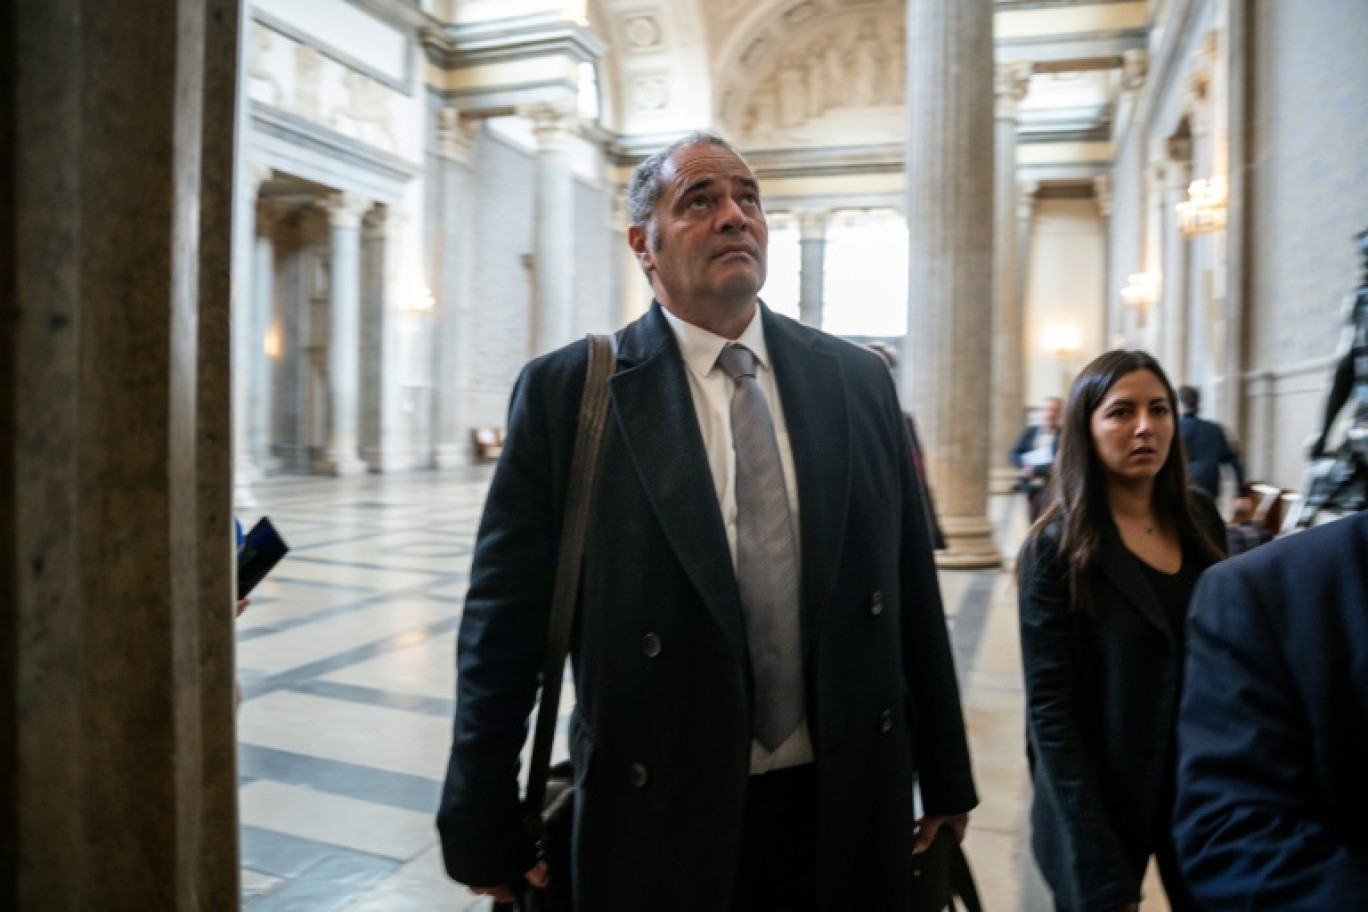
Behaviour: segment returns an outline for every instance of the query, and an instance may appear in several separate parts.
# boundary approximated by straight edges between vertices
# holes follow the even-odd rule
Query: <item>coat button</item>
[[[880,732],[887,733],[891,731],[893,727],[893,716],[892,711],[885,709],[880,716]]]
[[[632,763],[628,769],[628,780],[630,785],[634,788],[643,788],[647,783],[649,778],[647,770],[643,764],[637,763]]]
[[[642,651],[645,656],[649,658],[655,658],[660,654],[662,647],[662,640],[656,633],[650,632],[645,635],[642,641]]]
[[[875,591],[871,598],[870,608],[872,615],[878,616],[884,611],[884,597],[882,591]]]

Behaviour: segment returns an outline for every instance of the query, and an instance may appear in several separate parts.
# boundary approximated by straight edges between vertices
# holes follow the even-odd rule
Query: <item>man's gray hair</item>
[[[645,227],[654,248],[656,235],[654,223],[656,205],[665,189],[661,176],[667,162],[680,150],[697,145],[713,145],[723,148],[740,158],[734,147],[718,135],[704,131],[694,131],[676,140],[665,148],[651,155],[635,168],[630,178],[628,190],[628,203],[631,224]]]

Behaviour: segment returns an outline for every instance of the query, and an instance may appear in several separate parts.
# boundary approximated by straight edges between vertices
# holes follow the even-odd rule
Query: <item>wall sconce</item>
[[[1063,395],[1067,396],[1072,382],[1070,363],[1082,348],[1082,335],[1076,326],[1060,324],[1049,328],[1043,335],[1044,348],[1056,358],[1060,367]]]
[[[1120,291],[1120,296],[1124,304],[1135,309],[1137,316],[1137,324],[1143,328],[1148,310],[1158,301],[1160,277],[1155,273],[1141,272],[1129,275],[1126,285]]]
[[[263,340],[263,351],[266,356],[274,360],[280,357],[282,346],[281,334],[278,325],[272,324],[266,331]]]
[[[1208,179],[1193,180],[1189,186],[1187,200],[1175,206],[1180,229],[1187,238],[1197,234],[1221,230],[1226,227],[1227,203],[1227,185],[1224,176],[1214,176]]]

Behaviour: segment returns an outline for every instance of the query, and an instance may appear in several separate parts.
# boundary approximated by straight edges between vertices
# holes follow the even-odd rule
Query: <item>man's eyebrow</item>
[[[684,187],[680,194],[681,197],[687,196],[698,190],[704,189],[710,186],[715,182],[713,178],[702,178]]]

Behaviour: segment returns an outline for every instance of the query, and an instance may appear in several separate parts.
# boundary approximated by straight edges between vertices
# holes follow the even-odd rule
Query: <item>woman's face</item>
[[[1152,480],[1163,466],[1169,454],[1174,433],[1175,421],[1164,385],[1151,370],[1139,369],[1123,375],[1106,393],[1089,420],[1094,449],[1110,482],[1134,482]]]

